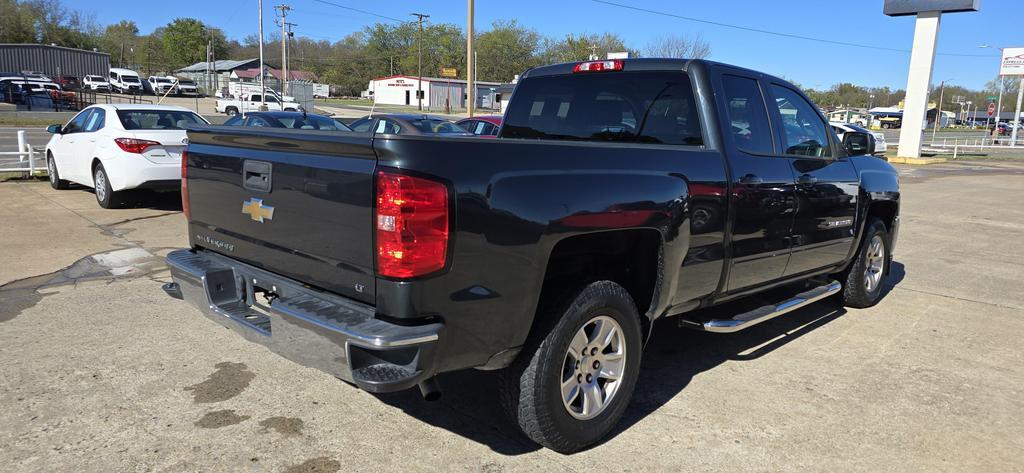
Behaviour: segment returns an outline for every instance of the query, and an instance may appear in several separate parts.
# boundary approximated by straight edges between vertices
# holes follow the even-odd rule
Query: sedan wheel
[[[123,200],[124,192],[116,192],[112,190],[108,177],[102,164],[98,164],[94,171],[94,186],[95,194],[98,204],[104,208],[117,208],[123,205]]]

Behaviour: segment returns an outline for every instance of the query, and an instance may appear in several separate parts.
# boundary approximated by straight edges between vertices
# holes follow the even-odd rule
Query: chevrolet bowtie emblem
[[[264,205],[262,199],[251,198],[249,201],[243,201],[242,208],[242,213],[250,216],[252,220],[262,223],[266,220],[272,220],[274,212],[274,207]]]

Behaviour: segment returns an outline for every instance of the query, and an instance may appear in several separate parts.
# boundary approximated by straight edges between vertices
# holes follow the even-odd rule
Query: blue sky
[[[700,34],[712,45],[712,59],[784,76],[807,87],[826,88],[837,82],[850,82],[866,86],[905,87],[909,53],[853,47],[763,34],[650,14],[584,0],[476,0],[476,30],[485,30],[494,19],[513,19],[546,35],[563,36],[568,33],[618,32],[632,48],[642,49],[651,39],[668,34]],[[735,25],[830,40],[899,49],[910,49],[914,26],[913,17],[890,18],[882,14],[882,0],[722,0],[714,1],[674,0],[612,0],[637,7]],[[999,50],[977,48],[983,44],[998,46],[1024,46],[1024,0],[981,0],[981,12],[943,15],[933,79],[935,83],[947,78],[953,84],[979,89],[996,75]],[[65,0],[67,6],[92,14],[101,25],[128,19],[136,22],[144,34],[178,16],[191,16],[223,29],[230,38],[241,39],[257,30],[257,0],[174,0],[174,13],[164,13],[162,7],[134,13],[120,2]],[[299,24],[295,33],[317,39],[337,40],[362,27],[385,19],[308,0],[265,0],[264,5],[265,31],[273,27],[274,4],[286,3],[293,7],[289,20]],[[408,13],[421,12],[431,15],[430,21],[466,25],[466,0],[397,0],[373,1],[329,0],[334,3],[400,19],[411,18]],[[941,53],[982,56],[954,56]]]

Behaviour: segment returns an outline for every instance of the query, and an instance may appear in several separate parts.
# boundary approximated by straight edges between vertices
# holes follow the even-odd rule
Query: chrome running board
[[[838,293],[842,288],[841,284],[835,280],[827,284],[802,292],[787,300],[777,304],[763,306],[747,312],[739,314],[729,319],[713,319],[704,323],[686,324],[688,326],[694,326],[705,331],[719,333],[730,333],[739,331],[769,320]]]

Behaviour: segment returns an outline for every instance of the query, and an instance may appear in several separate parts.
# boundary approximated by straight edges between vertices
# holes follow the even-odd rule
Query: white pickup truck
[[[264,102],[268,111],[299,111],[304,110],[302,106],[295,102],[281,102],[276,94],[272,94],[268,93],[265,97],[258,93],[247,94],[243,93],[240,98],[224,98],[216,100],[216,111],[219,113],[224,113],[230,116],[256,111],[260,111],[261,106]]]

